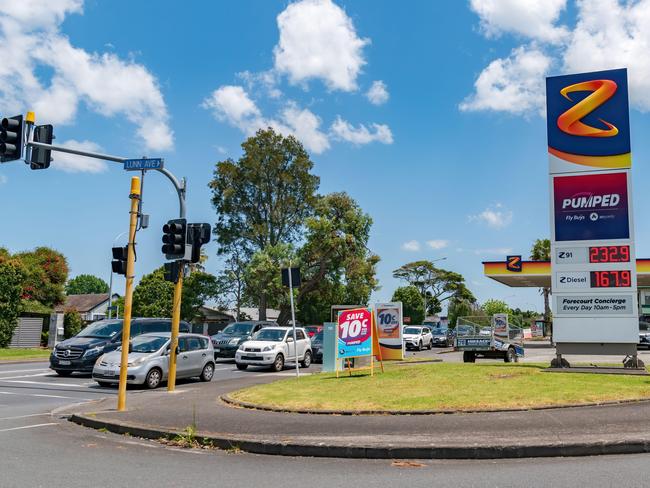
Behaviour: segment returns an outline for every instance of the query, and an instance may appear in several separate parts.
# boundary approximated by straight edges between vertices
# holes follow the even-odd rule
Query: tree
[[[212,191],[212,203],[218,215],[214,230],[219,246],[219,253],[225,253],[234,246],[242,250],[248,257],[271,246],[295,241],[304,221],[311,213],[316,198],[315,193],[319,184],[319,178],[311,173],[313,163],[299,141],[292,136],[285,137],[269,128],[257,132],[255,136],[248,138],[242,145],[244,153],[237,162],[229,159],[217,163],[213,180],[208,184]],[[259,300],[260,319],[265,319],[267,295],[261,293]]]
[[[297,264],[301,268],[302,284],[296,294],[296,304],[300,310],[303,306],[310,309],[309,318],[316,317],[328,318],[330,307],[333,303],[342,303],[366,304],[373,290],[378,288],[376,277],[376,266],[380,258],[367,248],[372,220],[347,193],[334,193],[323,196],[319,196],[314,207],[314,213],[306,220],[305,241],[303,246],[297,250]],[[286,324],[290,316],[290,306],[285,301],[280,310],[279,323]]]
[[[427,313],[437,313],[441,311],[443,303],[452,299],[475,301],[474,297],[470,290],[465,285],[463,276],[457,273],[438,268],[430,261],[423,260],[408,263],[393,271],[393,276],[404,281],[418,289],[421,295],[427,302]]]
[[[392,299],[393,302],[402,302],[403,315],[410,318],[410,324],[421,324],[425,318],[424,305],[424,301],[420,292],[417,287],[410,285],[408,286],[397,288],[394,293]]]
[[[494,299],[490,299],[485,301],[481,307],[485,313],[488,317],[492,317],[493,314],[502,313],[511,314],[511,310],[507,304],[507,303],[501,300]]]
[[[137,317],[171,317],[173,302],[174,283],[164,280],[164,267],[160,267],[150,274],[144,275],[134,290],[132,316]],[[199,272],[194,272],[184,281],[182,294],[181,315],[181,320],[192,321],[197,317],[199,309],[206,301],[214,297],[217,291],[216,278],[210,274]]]
[[[91,294],[108,293],[109,287],[105,281],[98,277],[88,274],[81,274],[68,281],[65,286],[65,291],[66,295],[87,294]]]
[[[273,308],[279,308],[286,305],[289,301],[288,295],[281,282],[281,268],[287,266],[294,254],[292,247],[287,244],[277,244],[255,253],[246,267],[244,277],[246,285],[246,293],[252,297],[258,297],[264,295],[268,297],[268,305]]]
[[[68,274],[68,266],[65,258],[61,253],[46,247],[39,247],[32,251],[20,253],[13,256],[22,263],[24,269],[23,292],[23,311],[44,312],[65,301],[64,287]]]
[[[64,314],[64,337],[67,339],[74,336],[80,332],[84,326],[84,323],[79,312],[75,309],[67,309]]]
[[[244,320],[241,316],[241,309],[245,304],[246,288],[245,275],[246,267],[240,250],[235,248],[230,251],[228,259],[226,259],[224,268],[216,278],[218,293],[216,298],[219,308],[226,310],[233,308],[235,311],[235,320]]]
[[[532,246],[530,257],[532,261],[550,261],[551,255],[550,239],[537,239]],[[544,301],[544,319],[547,325],[546,326],[552,339],[553,334],[552,331],[552,325],[550,305],[550,297],[551,291],[550,287],[544,287],[541,291]]]
[[[18,322],[18,318],[22,310],[22,305],[21,298],[23,290],[24,271],[20,262],[11,259],[5,249],[0,249],[0,348],[8,347]]]
[[[462,299],[453,299],[449,301],[447,313],[449,328],[455,328],[459,317],[471,316],[475,314],[475,308],[473,305],[473,303],[468,300]]]

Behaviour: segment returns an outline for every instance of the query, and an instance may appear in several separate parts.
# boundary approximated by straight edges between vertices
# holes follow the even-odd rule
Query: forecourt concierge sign
[[[551,204],[551,250],[554,338],[558,345],[558,354],[588,350],[566,348],[571,343],[602,343],[610,346],[609,352],[617,354],[636,347],[638,339],[638,317],[634,235],[630,173],[631,163],[627,73],[625,69],[547,77],[547,123]]]

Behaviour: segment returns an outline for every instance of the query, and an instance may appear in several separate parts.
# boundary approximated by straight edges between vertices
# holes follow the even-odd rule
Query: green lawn
[[[51,352],[49,349],[33,348],[27,348],[23,349],[17,348],[0,348],[0,360],[18,360],[27,359],[44,358],[48,358]]]
[[[487,410],[501,408],[537,407],[625,400],[650,399],[650,377],[568,373],[545,373],[541,370],[548,365],[534,364],[492,364],[488,365],[472,364],[435,363],[426,365],[404,366],[387,366],[384,374],[376,372],[374,378],[368,375],[342,376],[338,380],[333,374],[327,373],[284,380],[240,390],[229,396],[238,400],[268,406],[291,408],[325,410],[335,409],[350,410],[397,410],[401,411],[424,410]]]

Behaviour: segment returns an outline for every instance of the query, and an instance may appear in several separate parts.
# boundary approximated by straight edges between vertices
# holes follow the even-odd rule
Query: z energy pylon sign
[[[558,353],[594,352],[631,353],[638,340],[638,314],[630,172],[631,164],[627,74],[625,69],[547,77],[547,123],[551,203],[551,254],[554,338],[558,345]]]

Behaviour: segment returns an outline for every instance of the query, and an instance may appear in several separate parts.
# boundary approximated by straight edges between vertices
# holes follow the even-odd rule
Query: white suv
[[[406,326],[403,330],[403,341],[406,349],[416,349],[420,351],[425,347],[428,349],[432,349],[433,345],[433,337],[430,329],[426,326]]]
[[[249,365],[258,366],[268,366],[273,371],[279,372],[283,370],[285,362],[298,360],[304,368],[309,367],[312,360],[311,341],[303,328],[296,328],[296,343],[293,337],[293,329],[289,327],[266,327],[257,332],[252,339],[241,344],[236,352],[235,359],[237,368],[244,371]]]

